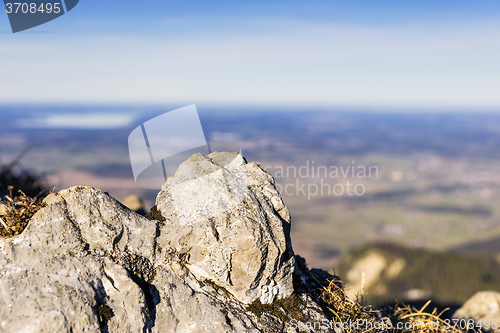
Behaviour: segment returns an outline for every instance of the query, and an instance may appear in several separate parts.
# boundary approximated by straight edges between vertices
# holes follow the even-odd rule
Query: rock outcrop
[[[283,319],[269,314],[259,316],[249,311],[248,303],[271,303],[293,296],[301,300],[297,310],[318,323],[326,319],[318,305],[307,294],[295,295],[293,281],[304,281],[296,267],[290,239],[290,216],[274,186],[273,178],[254,163],[247,164],[239,154],[214,153],[208,156],[194,155],[181,165],[174,176],[169,178],[156,199],[156,220],[151,220],[135,213],[105,193],[87,186],[73,187],[48,196],[44,201],[46,206],[36,213],[22,234],[8,239],[0,239],[0,332],[253,332],[312,331],[291,325],[292,316],[285,313]]]
[[[169,178],[157,197],[157,208],[166,219],[158,242],[169,250],[183,255],[185,264],[198,279],[208,279],[223,287],[233,294],[239,301],[248,304],[258,299],[263,303],[272,303],[275,297],[289,297],[293,291],[292,278],[294,260],[289,237],[290,223],[290,215],[279,194],[274,187],[272,177],[254,163],[246,164],[241,155],[230,153],[221,153],[207,158],[200,154],[194,155],[181,165],[173,177]],[[163,254],[170,255],[169,251]]]

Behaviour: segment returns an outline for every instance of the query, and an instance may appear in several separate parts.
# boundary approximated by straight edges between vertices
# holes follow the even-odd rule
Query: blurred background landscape
[[[495,272],[500,272],[500,212],[498,208],[500,181],[500,114],[444,113],[437,114],[413,113],[402,114],[360,111],[296,111],[232,109],[199,109],[200,118],[208,141],[224,141],[238,144],[247,160],[257,162],[274,176],[293,217],[292,238],[295,252],[306,258],[310,266],[334,272],[350,282],[354,294],[364,271],[367,279],[368,299],[380,303],[396,298],[402,299],[410,291],[409,298],[433,297],[443,302],[457,303],[468,298],[479,288],[500,288]],[[4,106],[0,109],[3,121],[0,127],[0,147],[2,163],[10,162],[27,147],[26,153],[21,160],[22,165],[48,177],[50,186],[58,190],[75,185],[91,185],[108,192],[119,200],[133,194],[143,197],[147,210],[153,206],[157,191],[141,189],[134,184],[126,141],[130,132],[144,121],[164,112],[164,108],[143,108],[140,113],[135,109],[104,107],[38,107]],[[450,253],[450,257],[437,257],[425,252],[418,254],[393,248],[386,243],[393,243],[401,246]],[[373,167],[371,176],[357,173],[359,169]],[[99,121],[85,121],[94,118],[93,110],[101,110]],[[403,272],[411,272],[403,282],[398,276]],[[457,286],[450,281],[456,279],[463,282]],[[428,259],[418,263],[412,261],[424,257]],[[352,183],[349,196],[346,185]],[[456,255],[477,256],[472,259]],[[354,175],[347,167],[356,168]],[[359,185],[355,194],[353,185]]]
[[[378,305],[401,299],[416,301],[430,299],[444,305],[461,304],[479,290],[500,290],[500,189],[500,2],[496,0],[385,0],[239,1],[165,0],[108,2],[85,0],[66,15],[29,31],[12,34],[6,14],[0,15],[0,164],[6,164],[20,156],[22,166],[46,176],[48,185],[58,190],[74,185],[92,185],[121,200],[134,193],[144,199],[147,210],[154,204],[156,192],[137,187],[132,176],[127,144],[128,134],[146,120],[183,106],[196,104],[207,141],[237,143],[248,161],[256,161],[273,175],[292,216],[292,239],[295,252],[307,259],[308,265],[334,272],[348,283],[347,291],[355,298],[364,277],[366,302]]]

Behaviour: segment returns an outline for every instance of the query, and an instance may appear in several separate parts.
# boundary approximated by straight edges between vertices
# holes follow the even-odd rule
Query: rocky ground
[[[48,196],[44,199],[45,206],[34,215],[25,231],[17,236],[0,240],[0,332],[268,332],[295,331],[287,317],[256,314],[249,309],[296,297],[299,306],[296,310],[317,321],[327,318],[316,302],[306,292],[299,295],[300,281],[307,281],[297,266],[290,239],[290,216],[274,186],[272,177],[254,163],[247,164],[239,154],[215,153],[207,157],[195,155],[181,165],[175,176],[170,178],[157,197],[155,215],[149,219],[133,212],[111,197],[97,189],[83,186],[73,187]]]
[[[345,296],[339,282],[325,271],[307,268],[305,260],[294,254],[290,237],[290,215],[274,185],[274,179],[256,163],[247,163],[240,154],[214,153],[208,156],[194,155],[181,165],[174,176],[169,178],[157,197],[155,206],[147,217],[135,213],[104,192],[88,186],[76,186],[47,196],[42,207],[32,216],[26,229],[19,235],[0,239],[0,332],[333,332],[343,331],[330,325],[335,316],[341,320],[363,318],[373,323],[388,323],[377,311],[369,311]],[[2,205],[0,215],[8,214],[13,209]],[[463,318],[473,317],[469,311],[462,314]],[[378,329],[370,332],[382,332],[388,330]],[[362,328],[355,332],[368,332]]]

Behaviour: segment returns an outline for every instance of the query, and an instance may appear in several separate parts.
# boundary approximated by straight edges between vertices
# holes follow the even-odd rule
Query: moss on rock
[[[166,221],[165,217],[163,216],[159,210],[158,210],[156,205],[154,205],[146,216],[146,218],[150,219],[151,220]]]

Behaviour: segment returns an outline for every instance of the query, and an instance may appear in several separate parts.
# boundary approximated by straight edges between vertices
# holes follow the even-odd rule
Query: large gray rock
[[[88,187],[74,187],[46,197],[47,206],[36,213],[23,233],[10,239],[0,240],[0,332],[97,332],[104,323],[99,322],[99,313],[108,306],[115,314],[107,324],[110,330],[119,331],[140,332],[148,323],[148,310],[144,294],[129,272],[118,262],[123,255],[134,255],[154,259],[155,224],[123,207],[119,202],[98,190]]]
[[[289,296],[293,292],[292,277],[294,262],[289,236],[289,214],[274,186],[272,178],[255,164],[248,164],[238,155],[219,153],[206,157],[195,155],[183,164],[158,195],[157,205],[166,218],[165,222],[149,220],[133,212],[99,189],[83,186],[73,187],[48,196],[45,200],[46,206],[36,213],[23,233],[12,238],[0,240],[0,332],[253,332],[312,331],[306,328],[296,330],[288,321],[265,314],[259,317],[249,311],[246,304],[257,299],[266,302]],[[302,295],[303,312],[316,322],[326,319],[317,305],[307,295]]]
[[[198,153],[180,165],[174,176],[169,178],[158,195],[156,205],[159,210],[166,219],[158,243],[183,255],[185,264],[198,279],[209,279],[228,290],[240,301],[248,304],[258,299],[263,303],[271,303],[277,295],[287,298],[293,292],[292,277],[294,261],[289,238],[290,216],[273,184],[273,178],[254,163],[246,164],[241,155],[233,153],[217,153],[205,157]]]

